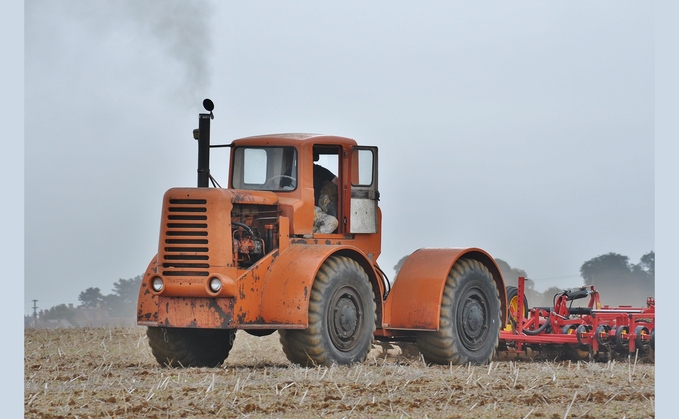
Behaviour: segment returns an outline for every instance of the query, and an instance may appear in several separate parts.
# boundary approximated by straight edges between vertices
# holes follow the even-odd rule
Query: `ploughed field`
[[[26,330],[24,348],[24,413],[26,418],[198,418],[206,417],[339,418],[349,417],[370,418],[643,418],[655,417],[655,365],[650,359],[620,358],[610,361],[589,362],[572,360],[554,361],[544,356],[531,359],[506,359],[502,356],[486,366],[426,366],[419,357],[399,348],[385,349],[377,344],[364,363],[348,367],[344,366],[302,368],[289,363],[280,346],[277,333],[260,339],[239,330],[230,355],[221,368],[170,369],[159,366],[153,357],[143,327],[90,329]]]

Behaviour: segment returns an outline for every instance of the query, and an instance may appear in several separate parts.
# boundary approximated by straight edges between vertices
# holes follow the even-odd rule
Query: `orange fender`
[[[137,325],[154,326],[255,329],[308,328],[308,307],[311,290],[317,272],[328,257],[337,254],[353,258],[365,269],[376,293],[376,301],[382,301],[379,296],[383,295],[383,287],[367,256],[353,246],[341,245],[322,245],[314,244],[292,244],[279,253],[275,252],[266,256],[260,262],[243,273],[237,280],[235,296],[222,298],[202,298],[170,296],[162,297],[150,290],[150,280],[157,272],[157,257],[153,258],[144,275],[139,292],[137,314]],[[378,317],[382,308],[378,306]]]
[[[149,264],[142,279],[138,297],[137,310],[137,323],[140,325],[145,325],[156,326],[158,322],[158,296],[152,292],[149,286],[150,279],[157,271],[157,255],[155,255]]]
[[[403,264],[394,282],[393,286],[385,304],[384,327],[388,329],[439,330],[440,310],[444,287],[450,271],[457,260],[463,257],[477,260],[485,265],[490,271],[496,284],[500,296],[502,324],[506,324],[506,313],[507,307],[505,285],[499,269],[491,256],[483,250],[476,248],[430,248],[418,250],[411,254]]]
[[[282,251],[271,265],[262,286],[261,299],[261,304],[258,311],[261,317],[260,321],[265,324],[294,325],[300,328],[306,328],[308,324],[308,308],[311,291],[316,274],[327,258],[335,254],[348,255],[356,260],[363,266],[372,282],[376,272],[366,269],[369,265],[368,258],[357,249],[350,246],[334,245],[300,244],[294,244]]]

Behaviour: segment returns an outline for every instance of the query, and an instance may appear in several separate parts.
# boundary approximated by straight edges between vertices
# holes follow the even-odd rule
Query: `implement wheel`
[[[636,337],[635,340],[635,344],[636,348],[642,351],[648,348],[650,344],[648,340],[644,340],[642,336],[647,336],[650,334],[649,330],[646,326],[642,325],[637,325],[635,328],[635,333]]]
[[[614,340],[615,340],[617,350],[621,353],[625,354],[629,353],[629,326],[618,326],[616,329],[615,336]]]
[[[518,288],[513,286],[506,286],[506,290],[508,305],[508,326],[511,326],[512,330],[516,329],[516,324],[518,317],[519,303]],[[523,306],[524,307],[523,314],[523,320],[527,319],[528,315],[528,302],[526,297],[524,293]]]
[[[172,367],[216,367],[223,363],[232,348],[235,337],[235,329],[203,329],[148,327],[147,334],[152,352],[157,361],[161,366]]]
[[[488,268],[478,261],[464,258],[457,261],[450,271],[444,288],[440,312],[439,330],[435,332],[422,332],[417,335],[417,347],[427,363],[442,364],[485,364],[491,360],[498,345],[501,325],[499,292]]]
[[[566,359],[582,360],[586,360],[590,358],[590,352],[587,346],[581,343],[578,345],[569,345],[567,344],[563,346],[563,350],[561,355]],[[562,331],[563,334],[578,335],[578,343],[582,340],[581,334],[588,330],[580,328],[584,325],[571,324],[563,326]]]
[[[292,362],[303,366],[318,365],[330,366],[336,364],[344,365],[364,361],[372,346],[373,336],[376,327],[375,320],[376,305],[373,298],[373,290],[366,273],[356,261],[347,257],[333,256],[326,260],[317,273],[311,292],[309,304],[309,327],[303,330],[279,329],[280,341],[287,358]]]

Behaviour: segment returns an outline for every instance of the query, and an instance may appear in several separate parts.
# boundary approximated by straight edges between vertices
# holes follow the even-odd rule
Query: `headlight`
[[[162,279],[159,277],[155,277],[152,281],[152,287],[154,291],[159,292],[164,288],[164,284]]]
[[[212,292],[217,293],[221,290],[222,286],[222,284],[219,278],[215,277],[214,277],[210,279],[209,283],[209,287]]]

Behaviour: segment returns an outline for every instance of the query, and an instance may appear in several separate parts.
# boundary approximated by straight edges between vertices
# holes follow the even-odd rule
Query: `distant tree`
[[[139,290],[141,283],[142,277],[143,276],[139,275],[134,278],[128,279],[119,279],[113,286],[113,290],[114,294],[120,297],[123,302],[130,303],[136,303],[139,292]]]
[[[585,281],[585,284],[599,286],[612,284],[620,286],[621,284],[629,282],[631,270],[628,257],[612,252],[591,259],[587,261],[581,266],[580,271],[581,275]]]
[[[643,255],[640,259],[640,263],[636,265],[633,265],[634,276],[637,280],[641,289],[642,293],[645,297],[649,297],[654,296],[655,286],[655,255],[653,250],[648,253]]]
[[[642,256],[639,264],[633,264],[629,263],[629,257],[613,252],[598,256],[587,261],[579,268],[586,285],[593,285],[601,295],[602,303],[612,305],[644,305],[647,297],[654,296],[654,252],[652,251]]]
[[[506,285],[518,286],[518,277],[525,277],[525,285],[526,289],[534,290],[534,281],[528,278],[528,276],[525,270],[517,268],[513,268],[505,261],[496,257],[495,261],[498,266],[500,270]]]
[[[640,258],[640,262],[639,266],[646,272],[654,279],[655,271],[655,256],[654,251],[650,251],[650,252],[644,255]]]
[[[103,297],[109,309],[110,313],[113,317],[133,317],[135,312],[139,289],[141,283],[142,275],[129,279],[119,279],[113,286],[113,293]]]
[[[61,304],[54,306],[44,312],[44,319],[59,319],[72,320],[74,316],[74,310],[69,308],[66,304]]]
[[[80,293],[78,299],[81,303],[82,306],[94,308],[99,304],[104,302],[104,298],[99,288],[95,287],[91,287]]]

